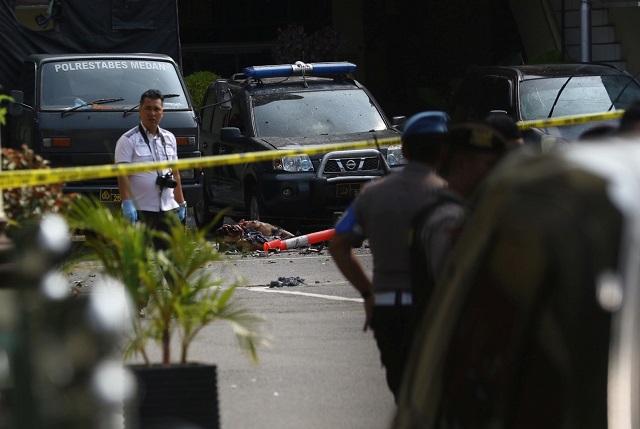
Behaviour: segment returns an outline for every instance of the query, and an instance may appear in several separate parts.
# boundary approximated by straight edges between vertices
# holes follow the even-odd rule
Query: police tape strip
[[[0,171],[0,189],[7,189],[48,184],[107,178],[168,168],[183,169],[196,169],[202,167],[211,167],[244,163],[267,161],[286,156],[301,154],[311,155],[335,151],[361,149],[388,146],[401,143],[400,137],[380,138],[348,143],[313,145],[298,148],[272,151],[265,151],[182,159],[175,161],[167,161],[102,165],[96,166],[69,167],[45,169],[15,170],[8,170]]]
[[[578,115],[565,116],[561,117],[538,120],[521,121],[517,123],[518,127],[524,131],[533,128],[540,128],[564,126],[572,125],[596,121],[615,119],[621,117],[624,112],[623,110],[617,110],[612,112]]]
[[[175,161],[165,161],[142,163],[57,168],[33,170],[10,170],[0,171],[0,189],[7,189],[48,184],[107,178],[127,175],[166,168],[189,169],[265,161],[292,155],[303,154],[311,155],[333,151],[361,149],[401,144],[400,137],[372,139],[362,141],[346,143],[316,145],[291,149],[272,151],[265,151],[182,159]],[[620,118],[625,111],[618,110],[613,112],[568,116],[539,120],[521,121],[516,124],[521,130],[572,125],[589,122]]]

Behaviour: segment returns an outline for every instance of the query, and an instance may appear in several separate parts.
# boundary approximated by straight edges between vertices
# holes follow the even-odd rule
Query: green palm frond
[[[253,314],[232,298],[238,284],[237,280],[220,278],[210,265],[224,260],[215,245],[206,239],[207,230],[186,229],[176,218],[167,234],[150,231],[142,222],[132,224],[121,216],[119,212],[107,208],[96,199],[83,197],[78,199],[67,220],[74,234],[85,234],[85,244],[102,264],[104,274],[122,282],[138,308],[146,307],[146,318],[141,320],[134,315],[131,319],[133,327],[132,336],[125,352],[125,357],[140,354],[149,363],[146,351],[147,339],[157,342],[162,348],[163,364],[170,364],[170,338],[177,333],[181,338],[180,362],[186,362],[189,347],[199,332],[206,326],[217,321],[225,321],[232,326],[240,347],[252,361],[257,362],[257,347],[263,343],[264,336],[260,328],[263,319]],[[167,249],[155,252],[152,243],[154,238],[161,238],[167,242]]]
[[[231,299],[237,286],[232,286],[226,288],[216,287],[210,288],[195,301],[188,305],[183,305],[177,315],[182,331],[182,350],[181,361],[186,362],[188,346],[205,326],[216,321],[223,321],[231,325],[241,349],[254,363],[258,363],[257,346],[264,344],[264,336],[260,329],[263,318],[252,313]]]

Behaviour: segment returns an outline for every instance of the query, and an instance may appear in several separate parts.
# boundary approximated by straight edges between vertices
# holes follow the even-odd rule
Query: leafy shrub
[[[193,102],[196,109],[200,107],[205,94],[210,84],[221,76],[209,71],[199,71],[189,75],[184,79]]]
[[[215,244],[207,239],[207,229],[185,229],[175,216],[168,219],[171,223],[169,234],[147,228],[143,222],[131,223],[118,213],[108,209],[95,198],[75,198],[73,210],[68,213],[67,220],[73,232],[86,234],[85,244],[101,263],[101,273],[123,284],[136,306],[134,310],[146,308],[144,320],[134,316],[130,318],[132,329],[125,352],[125,358],[136,355],[140,355],[147,365],[152,364],[147,348],[147,342],[154,341],[162,348],[162,365],[172,364],[171,349],[177,346],[179,350],[179,363],[186,364],[188,360],[188,350],[201,330],[216,321],[225,321],[232,327],[241,350],[254,362],[258,362],[257,347],[266,341],[262,327],[263,319],[253,313],[232,295],[239,285],[239,278],[222,277],[212,268],[203,269],[213,263],[223,262],[224,255],[219,252]],[[155,251],[153,247],[153,237],[165,239],[168,249]],[[179,341],[171,341],[175,334]]]
[[[5,213],[8,218],[7,232],[9,236],[20,224],[33,220],[38,220],[44,213],[51,212],[64,214],[70,208],[71,202],[75,198],[75,194],[63,194],[63,184],[46,184],[48,185],[28,186],[3,190],[3,200]],[[49,161],[45,160],[24,144],[22,151],[2,147],[2,170],[49,169]]]

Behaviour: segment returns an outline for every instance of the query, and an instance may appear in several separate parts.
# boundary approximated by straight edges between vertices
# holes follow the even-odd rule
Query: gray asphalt
[[[270,345],[258,349],[259,363],[255,366],[241,353],[231,329],[223,323],[213,324],[204,329],[191,347],[189,360],[216,364],[222,429],[295,429],[304,428],[385,429],[389,427],[395,408],[393,397],[387,387],[372,333],[363,331],[364,314],[360,297],[341,275],[325,249],[311,253],[304,249],[293,249],[277,254],[228,255],[228,262],[207,267],[216,270],[225,279],[240,273],[244,280],[234,297],[264,319]],[[71,274],[72,280],[85,288],[99,279],[86,267]],[[277,277],[302,277],[305,283],[289,287],[268,287]],[[371,256],[367,248],[356,249],[365,267],[371,270]],[[158,350],[152,350],[152,356],[159,357]]]

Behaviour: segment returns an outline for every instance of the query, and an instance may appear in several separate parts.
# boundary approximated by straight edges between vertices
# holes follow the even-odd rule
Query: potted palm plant
[[[257,347],[262,341],[261,318],[240,305],[233,297],[240,279],[222,279],[215,277],[215,271],[202,269],[211,263],[221,261],[222,257],[214,244],[206,239],[207,229],[187,229],[176,219],[168,235],[147,229],[143,223],[131,224],[118,213],[102,204],[94,198],[83,197],[76,200],[68,218],[72,230],[85,236],[84,246],[102,263],[102,274],[120,281],[125,287],[135,307],[130,318],[132,325],[124,357],[140,356],[144,363],[129,365],[136,375],[143,390],[138,408],[140,427],[153,427],[162,423],[182,421],[208,428],[219,427],[215,365],[206,365],[188,361],[188,352],[193,340],[204,327],[216,321],[226,321],[232,326],[241,349],[253,361],[257,363]],[[150,343],[156,343],[161,351],[161,362],[152,362],[148,350]],[[157,236],[167,240],[168,248],[162,251],[154,251],[151,240]],[[177,344],[179,359],[172,359],[172,349]],[[145,318],[138,317],[137,310],[145,307]],[[185,390],[180,390],[179,382]]]

